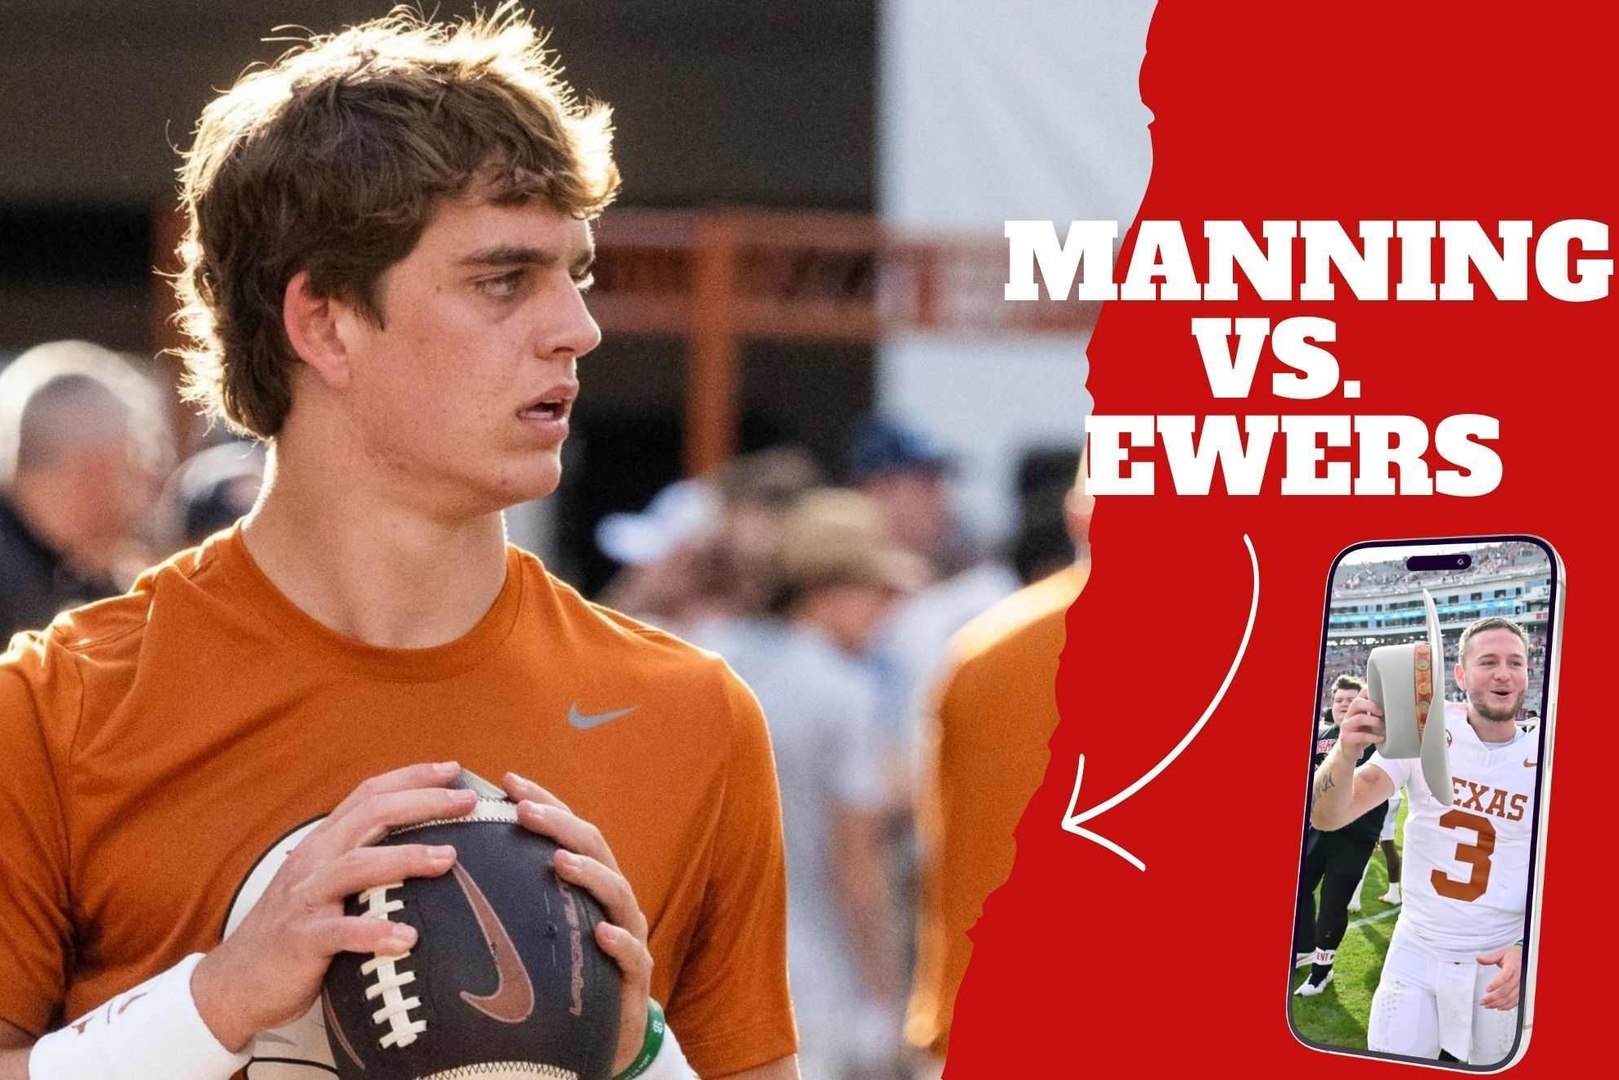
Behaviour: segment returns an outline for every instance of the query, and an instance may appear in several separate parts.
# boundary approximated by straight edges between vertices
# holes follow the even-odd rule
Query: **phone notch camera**
[[[1472,555],[1465,553],[1452,553],[1449,554],[1413,555],[1405,560],[1406,569],[1413,572],[1425,572],[1452,573],[1469,569],[1473,564]]]

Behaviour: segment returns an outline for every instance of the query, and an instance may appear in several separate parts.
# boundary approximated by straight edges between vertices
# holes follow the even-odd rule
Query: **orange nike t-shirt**
[[[489,612],[466,636],[437,648],[395,651],[354,642],[317,623],[285,598],[253,563],[235,528],[147,572],[128,594],[67,613],[42,634],[19,637],[0,664],[0,1018],[37,1035],[219,941],[229,919],[240,919],[300,832],[368,777],[414,762],[453,759],[489,778],[514,770],[546,786],[604,834],[650,923],[653,989],[694,1068],[707,1075],[737,1072],[795,1052],[786,968],[784,859],[779,800],[767,728],[754,697],[721,659],[586,601],[525,552],[508,548],[506,583]],[[317,1019],[276,1032],[266,1056],[311,1062],[311,1077],[330,1059]]]
[[[923,842],[922,897],[918,920],[918,956],[905,1029],[909,1043],[944,1055],[956,998],[973,946],[967,934],[980,915],[986,898],[1008,878],[1015,856],[1014,830],[1026,805],[1041,783],[1049,760],[1048,741],[1059,720],[1054,686],[1065,637],[1065,614],[1083,588],[1087,569],[1075,565],[1033,584],[996,604],[960,630],[951,642],[952,660],[937,695],[933,767],[918,807],[918,823]]]

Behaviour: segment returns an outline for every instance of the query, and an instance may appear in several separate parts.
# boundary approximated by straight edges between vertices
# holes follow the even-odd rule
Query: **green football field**
[[[1367,1021],[1386,950],[1398,917],[1399,907],[1383,904],[1378,899],[1387,890],[1387,868],[1380,844],[1372,856],[1362,895],[1362,911],[1351,915],[1349,928],[1337,952],[1334,967],[1334,980],[1322,994],[1309,998],[1291,997],[1292,1018],[1299,1034],[1313,1041],[1338,1047],[1365,1049]],[[1401,800],[1397,838],[1403,842],[1403,826],[1407,802]],[[1308,968],[1297,970],[1291,982],[1295,989],[1308,976]]]

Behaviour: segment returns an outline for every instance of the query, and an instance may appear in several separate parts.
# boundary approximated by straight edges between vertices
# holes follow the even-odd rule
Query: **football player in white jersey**
[[[1383,712],[1364,696],[1353,703],[1334,751],[1317,770],[1311,824],[1323,831],[1339,829],[1403,786],[1409,795],[1405,834],[1404,906],[1387,953],[1368,1026],[1368,1049],[1414,1057],[1490,1065],[1506,1060],[1516,1038],[1534,798],[1538,773],[1537,741],[1519,730],[1516,719],[1528,687],[1528,643],[1524,629],[1507,619],[1489,618],[1472,623],[1461,636],[1454,680],[1467,697],[1466,705],[1447,705],[1445,716],[1452,789],[1434,796],[1415,761],[1374,755],[1364,766],[1354,767],[1364,747],[1384,742]]]

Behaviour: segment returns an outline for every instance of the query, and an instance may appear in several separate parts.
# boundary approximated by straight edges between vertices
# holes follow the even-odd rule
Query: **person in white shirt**
[[[1345,720],[1339,744],[1317,770],[1311,824],[1323,831],[1339,829],[1402,786],[1410,798],[1405,827],[1404,908],[1390,944],[1368,1021],[1368,1049],[1412,1057],[1495,1065],[1510,1056],[1517,1033],[1525,917],[1539,753],[1537,740],[1522,733],[1515,722],[1528,687],[1528,639],[1523,629],[1509,620],[1493,617],[1472,623],[1461,636],[1454,680],[1466,696],[1466,705],[1447,704],[1445,717],[1453,790],[1432,793],[1415,761],[1375,756],[1357,769],[1354,764],[1364,747],[1384,742],[1383,712],[1366,697],[1357,698]]]

